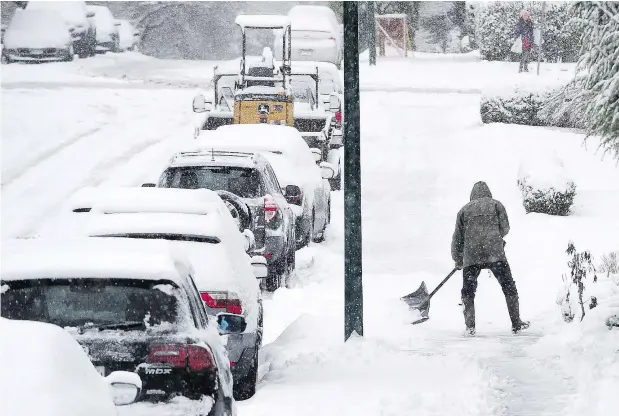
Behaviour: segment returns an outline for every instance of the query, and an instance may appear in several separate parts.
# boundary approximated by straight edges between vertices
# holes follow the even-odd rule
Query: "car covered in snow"
[[[106,376],[118,371],[136,372],[142,380],[141,400],[161,400],[177,394],[195,400],[210,397],[210,408],[204,408],[204,414],[215,415],[231,414],[233,409],[232,380],[229,363],[219,334],[243,332],[246,321],[241,315],[220,314],[216,321],[208,316],[192,277],[194,273],[190,263],[182,253],[163,241],[142,241],[118,238],[65,238],[3,241],[1,273],[1,313],[4,318],[51,323],[62,327],[78,341],[100,374]]]
[[[111,11],[105,6],[101,6],[87,5],[88,11],[94,13],[93,20],[95,24],[96,30],[97,51],[102,52],[108,52],[106,51],[116,52],[120,52],[120,45],[119,26],[122,24],[120,20],[115,19]]]
[[[195,144],[186,150],[201,150],[206,151],[210,149],[228,151],[242,151],[259,152],[269,161],[281,186],[295,185],[303,192],[298,196],[302,210],[296,219],[296,231],[297,249],[306,246],[310,241],[321,242],[324,238],[330,219],[331,188],[327,180],[333,178],[336,170],[331,163],[323,162],[317,165],[313,154],[299,131],[292,127],[261,124],[254,125],[230,125],[222,126],[213,131],[202,131]]]
[[[255,391],[258,364],[257,355],[262,342],[262,301],[258,280],[267,277],[266,259],[261,256],[250,257],[245,253],[246,243],[219,196],[214,191],[159,188],[86,188],[88,195],[76,195],[72,201],[73,211],[91,213],[80,215],[79,224],[72,233],[80,236],[148,240],[165,240],[185,254],[195,270],[192,275],[209,315],[215,316],[220,313],[233,313],[243,316],[247,323],[245,330],[238,334],[229,335],[226,345],[233,372],[235,399],[245,399],[251,397]]]
[[[96,52],[96,30],[95,25],[92,19],[95,13],[87,10],[86,2],[82,1],[29,1],[25,10],[51,10],[60,13],[67,24],[72,34],[74,51],[81,58],[94,56]]]
[[[292,76],[293,80],[299,78],[295,73],[311,72],[318,71],[318,96],[317,100],[326,110],[330,109],[331,94],[335,94],[339,97],[340,103],[340,108],[336,113],[335,127],[341,130],[342,122],[342,105],[344,98],[344,91],[342,75],[341,71],[333,64],[326,62],[307,62],[302,61],[298,62],[294,62],[292,68]]]
[[[118,26],[119,38],[119,46],[121,51],[134,51],[138,43],[140,32],[134,27],[132,23],[126,20],[121,19],[119,28]]]
[[[335,14],[330,7],[318,5],[298,5],[291,8],[288,14],[291,24],[292,61],[313,61],[330,62],[341,68],[343,57],[343,38],[340,31],[340,27]],[[275,44],[281,43],[281,36],[276,36]]]
[[[74,57],[74,48],[71,34],[68,26],[60,13],[52,10],[31,10],[17,9],[5,33],[3,49],[5,63],[21,61],[41,62],[46,61],[71,61]]]
[[[215,191],[229,192],[239,197],[246,205],[250,216],[249,229],[253,232],[255,243],[251,254],[264,256],[268,262],[269,276],[264,281],[264,288],[269,291],[274,291],[286,281],[295,266],[295,210],[301,211],[300,201],[298,197],[301,193],[300,189],[294,185],[289,185],[283,190],[270,164],[261,154],[253,152],[208,151],[199,151],[179,152],[173,156],[160,178],[158,186],[166,188],[199,189],[209,189]]]
[[[0,345],[0,390],[2,399],[0,401],[0,414],[15,416],[48,415],[80,416],[84,415],[99,416],[117,416],[116,406],[128,405],[135,401],[141,392],[142,384],[138,374],[122,371],[114,371],[104,378],[98,373],[83,349],[68,333],[58,326],[47,323],[0,318],[0,333],[2,337]]]

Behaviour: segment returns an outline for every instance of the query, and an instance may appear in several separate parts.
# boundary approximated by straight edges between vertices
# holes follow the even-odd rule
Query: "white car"
[[[117,416],[116,405],[127,405],[135,401],[142,389],[141,378],[136,374],[123,371],[113,372],[104,378],[98,373],[85,352],[72,336],[60,327],[47,323],[0,318],[0,395],[0,414],[15,416],[50,415],[77,416]]]
[[[4,35],[4,57],[6,63],[21,61],[72,61],[74,57],[74,50],[72,38],[68,26],[60,13],[50,10],[31,10],[17,9]]]
[[[334,64],[340,69],[343,57],[343,39],[340,31],[340,27],[334,12],[328,6],[310,5],[298,5],[291,8],[288,14],[291,22],[292,61],[315,61],[330,62]]]
[[[119,33],[119,45],[121,51],[133,51],[137,45],[139,33],[136,29],[129,21],[125,20],[120,20],[121,24],[118,29]]]
[[[29,1],[25,10],[48,10],[55,11],[60,13],[72,32],[74,51],[82,58],[95,55],[96,51],[96,31],[94,23],[90,18],[94,17],[94,13],[87,9],[86,2],[82,1]]]
[[[96,30],[97,51],[107,52],[105,51],[119,52],[120,50],[119,27],[121,24],[120,20],[115,19],[110,10],[105,6],[97,6],[87,5],[88,11],[95,13],[93,19],[94,19]]]
[[[262,301],[257,278],[267,278],[266,258],[259,256],[250,258],[245,252],[244,240],[223,203],[216,193],[207,189],[196,190],[164,188],[87,188],[86,194],[76,195],[70,204],[74,211],[91,213],[82,215],[78,232],[81,236],[168,240],[173,245],[185,252],[194,269],[193,277],[209,315],[216,316],[219,312],[230,313],[245,316],[247,328],[240,334],[229,335],[226,346],[233,371],[235,399],[247,399],[255,394],[258,366],[258,351],[262,343]]]
[[[324,238],[327,227],[330,221],[330,186],[328,182],[335,174],[335,168],[331,163],[323,162],[318,166],[315,157],[321,158],[320,151],[316,154],[310,149],[299,131],[292,127],[261,124],[246,124],[242,125],[226,125],[212,131],[202,131],[192,148],[206,150],[211,149],[227,151],[253,151],[262,153],[272,166],[281,186],[294,185],[299,187],[302,192],[301,212],[297,212],[296,235],[298,248],[308,245],[310,241],[321,242]]]

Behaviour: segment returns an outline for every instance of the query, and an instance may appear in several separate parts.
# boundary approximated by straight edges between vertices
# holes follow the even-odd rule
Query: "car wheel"
[[[232,405],[231,400],[226,398],[223,393],[221,388],[219,388],[216,394],[215,402],[213,404],[207,416],[232,416]]]
[[[316,234],[313,234],[313,230],[312,233],[311,241],[315,243],[320,243],[324,241],[324,235],[326,227],[326,223],[327,219],[325,216],[325,224],[322,229],[320,233]],[[315,214],[313,217],[312,225],[312,231],[315,223]]]
[[[240,380],[236,383],[234,383],[233,390],[234,399],[238,401],[246,400],[254,396],[256,392],[256,386],[258,374],[258,369],[259,365],[258,358],[258,349],[256,349],[256,353],[252,361],[251,366],[247,374]]]
[[[270,266],[268,270],[268,276],[265,280],[265,284],[267,292],[273,292],[281,287],[282,281],[282,276],[286,276],[285,275],[287,268],[287,259],[285,255],[278,261]]]
[[[340,191],[341,189],[341,182],[342,178],[341,175],[341,171],[339,172],[337,176],[333,178],[328,180],[331,188],[334,191]]]

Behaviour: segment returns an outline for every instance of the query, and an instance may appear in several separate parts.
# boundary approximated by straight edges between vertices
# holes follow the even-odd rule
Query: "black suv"
[[[263,280],[266,290],[273,291],[285,283],[295,266],[295,216],[293,205],[302,191],[296,186],[292,185],[282,189],[269,162],[260,153],[244,152],[208,151],[184,152],[177,153],[171,160],[167,168],[160,177],[159,187],[190,189],[208,189],[219,192],[222,199],[232,201],[226,197],[225,193],[235,194],[248,208],[249,217],[246,228],[253,232],[255,239],[255,247],[251,255],[263,255],[268,261],[269,277]]]

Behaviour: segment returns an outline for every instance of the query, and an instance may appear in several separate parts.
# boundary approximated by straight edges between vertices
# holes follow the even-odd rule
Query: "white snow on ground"
[[[607,331],[603,321],[618,305],[616,284],[599,280],[600,306],[589,313],[582,323],[563,323],[555,299],[567,262],[565,251],[569,240],[597,256],[619,248],[619,171],[613,160],[602,160],[593,141],[584,149],[581,134],[564,130],[512,125],[481,125],[479,113],[479,92],[489,86],[535,78],[534,73],[517,74],[516,64],[479,62],[475,55],[416,56],[408,60],[379,59],[376,69],[361,61],[364,289],[365,337],[343,344],[343,193],[332,194],[332,222],[325,241],[298,252],[293,288],[281,288],[265,300],[265,331],[257,396],[239,404],[239,415],[315,414],[317,408],[324,415],[448,415],[549,415],[568,414],[609,415],[619,383],[617,353],[619,330]],[[163,62],[129,54],[67,64],[72,73],[52,79],[57,64],[49,65],[49,76],[37,66],[26,66],[23,74],[2,72],[2,103],[21,106],[2,115],[2,235],[9,236],[34,234],[52,220],[68,196],[82,185],[134,185],[155,181],[172,152],[192,138],[190,103],[199,76],[210,77],[212,63],[201,63]],[[476,306],[478,338],[462,338],[463,320],[459,304],[461,275],[458,271],[433,299],[428,322],[412,327],[413,315],[398,298],[415,290],[423,280],[431,291],[452,268],[449,248],[457,210],[468,201],[472,184],[485,179],[496,198],[506,205],[512,227],[505,247],[521,297],[522,317],[533,320],[531,330],[514,337],[509,331],[509,321],[499,284],[484,271],[480,276]],[[531,155],[554,153],[563,161],[566,173],[579,185],[572,214],[566,218],[524,213],[517,184],[518,166]],[[37,127],[26,94],[54,109],[70,97],[75,120],[86,120],[79,125],[63,112]],[[550,83],[573,76],[571,65],[542,65],[542,79]],[[55,146],[98,126],[100,130],[53,152]],[[122,409],[127,415],[147,412],[145,404]],[[153,407],[153,413],[170,414],[175,404]],[[72,82],[81,88],[59,88]],[[122,73],[135,82],[119,81]],[[190,88],[159,89],[164,85]]]

